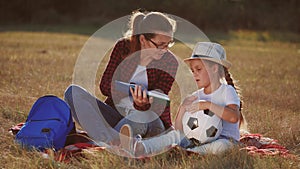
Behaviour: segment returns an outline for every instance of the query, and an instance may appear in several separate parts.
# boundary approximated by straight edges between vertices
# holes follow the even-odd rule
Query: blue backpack
[[[64,101],[57,97],[52,95],[48,95],[39,98],[34,104],[31,109],[25,123],[17,134],[15,139],[17,143],[21,144],[23,147],[31,149],[34,148],[41,151],[47,148],[53,148],[56,150],[60,149],[64,147],[67,136],[70,133],[74,126],[74,124],[69,106]]]

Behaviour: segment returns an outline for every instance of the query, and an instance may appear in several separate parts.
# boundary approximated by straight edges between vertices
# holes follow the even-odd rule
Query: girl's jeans
[[[181,147],[185,148],[189,151],[190,151],[201,154],[206,154],[210,153],[213,154],[217,154],[222,152],[233,147],[236,143],[228,139],[223,138],[219,139],[216,140],[210,143],[205,144],[191,148],[186,148],[190,146],[191,142],[183,133],[178,130],[173,130],[161,136],[143,140],[142,142],[145,148],[146,155],[149,156],[155,155],[159,153],[161,153],[176,145],[180,145]]]

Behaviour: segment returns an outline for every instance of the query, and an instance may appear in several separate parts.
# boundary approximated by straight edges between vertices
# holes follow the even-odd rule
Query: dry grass
[[[248,129],[252,132],[276,139],[293,153],[297,155],[298,159],[286,159],[279,157],[253,157],[237,150],[233,150],[217,156],[210,155],[204,156],[192,155],[188,156],[180,150],[174,150],[154,157],[145,161],[139,161],[131,159],[125,159],[105,151],[91,154],[87,153],[85,159],[75,160],[69,164],[59,163],[52,160],[42,158],[39,153],[24,151],[14,144],[13,138],[7,131],[12,125],[24,121],[32,105],[37,98],[46,94],[53,94],[62,98],[65,89],[72,81],[72,75],[77,56],[88,37],[81,35],[63,33],[29,32],[0,32],[0,61],[1,67],[0,74],[1,78],[0,85],[0,127],[2,135],[0,142],[1,153],[0,168],[174,168],[295,168],[300,167],[299,159],[300,149],[300,131],[299,127],[300,111],[299,99],[300,87],[300,51],[299,34],[281,34],[274,38],[273,34],[265,32],[256,32],[240,31],[238,32],[223,33],[212,38],[223,44],[227,51],[229,60],[233,63],[232,73],[237,80],[242,90],[244,104],[243,111],[248,122]],[[176,45],[172,50],[180,56],[188,56],[189,51],[181,45]],[[170,96],[177,99],[171,105],[174,113],[179,102],[178,95],[178,88],[174,87]],[[97,82],[99,80],[107,59],[101,63],[98,71]],[[95,83],[98,97],[103,98],[98,90],[98,85]]]

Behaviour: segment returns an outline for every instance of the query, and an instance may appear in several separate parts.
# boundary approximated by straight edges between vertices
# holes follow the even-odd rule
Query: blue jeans
[[[129,115],[124,118],[119,112],[89,93],[88,91],[81,87],[77,85],[70,85],[66,90],[64,96],[65,101],[69,104],[73,118],[82,128],[88,132],[89,136],[98,141],[110,142],[110,141],[119,139],[118,133],[122,125],[126,124],[130,124],[134,129],[134,134],[140,134],[144,137],[151,137],[157,135],[165,130],[163,123],[160,119],[154,112],[148,111],[143,112],[134,110]],[[148,118],[154,119],[153,116],[156,119],[148,123]]]
[[[232,141],[228,139],[222,138],[209,143],[204,144],[200,146],[197,146],[192,148],[188,148],[187,150],[204,155],[205,154],[209,154],[207,153],[213,154],[217,154],[225,151],[231,148],[234,148],[232,147],[238,143],[233,141]]]
[[[114,128],[118,131],[120,131],[121,127],[125,124],[129,124],[132,128],[133,136],[135,136],[139,133],[143,138],[147,138],[156,136],[164,132],[165,130],[163,123],[157,114],[151,111],[143,111],[131,110],[128,115],[121,120]]]
[[[123,117],[120,113],[105,103],[104,103],[91,94],[83,88],[77,85],[70,85],[65,92],[64,97],[65,101],[69,104],[73,116],[76,121],[79,121],[77,115],[79,113],[90,113],[88,112],[78,112],[79,108],[83,103],[81,102],[84,100],[88,102],[89,102],[96,112],[101,114],[107,123],[112,127],[114,127]]]
[[[178,130],[173,130],[165,134],[155,137],[148,139],[143,140],[140,142],[144,145],[145,151],[145,156],[152,156],[163,152],[168,150],[170,148],[175,145],[178,145],[184,148],[189,151],[190,151],[204,155],[209,153],[213,154],[217,154],[222,152],[228,149],[233,147],[237,142],[232,141],[228,139],[222,138],[216,140],[210,143],[208,143],[198,146],[191,146],[192,144],[191,140],[188,139],[183,133]]]

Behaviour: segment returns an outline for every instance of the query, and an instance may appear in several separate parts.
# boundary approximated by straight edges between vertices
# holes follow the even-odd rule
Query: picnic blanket
[[[97,144],[91,139],[88,136],[84,131],[77,130],[77,133],[70,134],[67,138],[65,147],[60,150],[55,152],[49,149],[42,152],[43,157],[48,158],[49,156],[53,156],[55,160],[62,162],[69,162],[73,158],[84,157],[84,152],[88,151],[89,152],[102,151],[107,149],[107,146],[101,146]],[[296,155],[291,154],[287,148],[279,144],[277,140],[271,138],[265,137],[261,134],[255,134],[247,133],[242,135],[241,134],[240,143],[241,146],[240,151],[247,151],[247,153],[251,155],[268,156],[280,156],[286,158],[292,158]],[[20,123],[10,128],[9,130],[14,136],[20,130],[24,123]]]
[[[243,145],[241,149],[239,150],[245,150],[251,155],[273,156],[278,155],[284,157],[292,157],[293,155],[289,153],[289,150],[285,147],[279,144],[277,140],[270,138],[262,136],[264,135],[258,134],[245,134],[241,136],[240,141]]]

